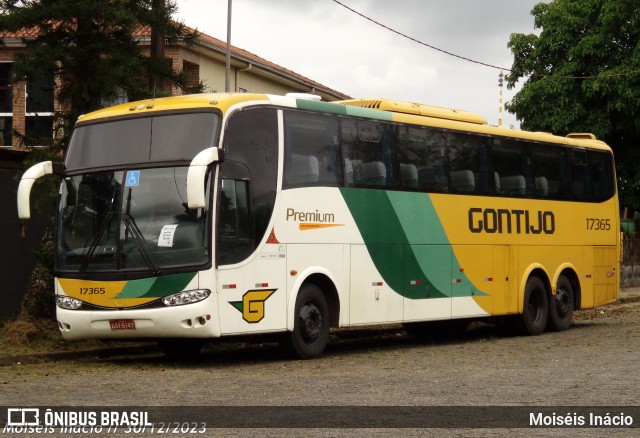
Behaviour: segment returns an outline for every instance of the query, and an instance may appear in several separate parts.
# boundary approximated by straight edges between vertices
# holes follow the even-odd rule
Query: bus
[[[274,334],[300,359],[320,356],[328,344],[330,329],[385,324],[403,324],[407,331],[444,330],[442,322],[459,323],[494,317],[525,336],[568,329],[575,310],[595,307],[618,299],[620,257],[619,211],[612,149],[590,134],[557,135],[492,127],[478,114],[386,99],[358,99],[325,103],[311,95],[199,94],[141,101],[102,109],[78,118],[64,163],[42,162],[25,171],[18,189],[19,217],[29,219],[29,194],[35,179],[50,174],[62,176],[56,212],[55,291],[57,323],[64,339],[130,339],[155,341],[170,357],[198,353],[206,340],[235,335]]]

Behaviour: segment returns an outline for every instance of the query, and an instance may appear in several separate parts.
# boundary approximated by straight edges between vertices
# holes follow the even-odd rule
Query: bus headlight
[[[60,307],[64,309],[75,310],[79,309],[82,305],[82,301],[76,299],[68,296],[60,295],[56,295],[56,304]]]
[[[162,302],[167,306],[177,306],[182,305],[189,304],[201,301],[207,298],[210,294],[210,290],[202,289],[195,290],[185,291],[178,293],[162,298]]]

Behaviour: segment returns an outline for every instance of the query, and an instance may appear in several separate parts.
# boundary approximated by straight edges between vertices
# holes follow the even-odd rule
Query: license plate
[[[134,330],[136,329],[135,322],[134,320],[130,320],[126,319],[127,320],[110,320],[109,322],[111,330]]]

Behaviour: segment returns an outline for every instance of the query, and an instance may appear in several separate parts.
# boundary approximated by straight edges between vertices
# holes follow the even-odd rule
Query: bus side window
[[[490,174],[489,169],[488,144],[486,139],[480,136],[463,133],[449,133],[448,138],[449,180],[449,193],[466,193],[489,194],[493,191],[494,179],[493,173]]]
[[[342,183],[342,168],[340,151],[338,145],[338,119],[332,116],[294,111],[285,111],[284,119],[285,127],[285,143],[284,186],[296,187],[313,185],[328,186],[336,186]]]
[[[587,150],[571,150],[571,183],[573,199],[578,200],[588,200],[591,196],[591,182],[589,176],[589,170],[587,160]]]
[[[570,159],[569,148],[559,147],[559,154],[558,169],[560,177],[561,193],[558,197],[560,199],[572,199],[572,197]]]
[[[391,124],[374,121],[369,121],[350,119],[342,119],[341,132],[342,151],[344,155],[345,176],[347,186],[353,186],[377,188],[384,188],[397,187],[399,179],[396,175],[396,142],[395,127]]]
[[[239,180],[247,180],[248,192],[251,196],[249,203],[255,249],[263,239],[274,208],[277,187],[278,159],[278,130],[277,111],[272,108],[260,108],[256,109],[246,109],[232,113],[228,120],[224,139],[225,160],[221,165],[221,177],[229,177]]]
[[[521,142],[499,138],[493,140],[492,153],[492,161],[496,193],[503,196],[523,197],[531,195],[537,183],[540,187],[544,186],[544,179],[534,179],[531,181],[527,155],[525,145]]]
[[[444,134],[438,130],[432,128],[412,126],[401,126],[398,130],[398,147],[397,152],[400,169],[401,183],[402,188],[406,190],[413,190],[443,192],[445,188],[445,152],[446,142]]]
[[[589,163],[592,185],[593,201],[603,201],[610,198],[615,192],[613,173],[612,169],[613,167],[611,155],[609,153],[590,150],[589,153]]]
[[[531,168],[533,173],[535,190],[534,196],[538,198],[559,199],[570,199],[571,196],[570,187],[566,180],[568,175],[566,156],[566,148],[553,145],[543,145],[535,144],[531,146]]]
[[[361,175],[363,159],[358,137],[358,126],[356,120],[350,119],[341,119],[340,127],[341,131],[340,139],[342,152],[344,159],[345,184],[347,187],[358,186],[361,182]]]

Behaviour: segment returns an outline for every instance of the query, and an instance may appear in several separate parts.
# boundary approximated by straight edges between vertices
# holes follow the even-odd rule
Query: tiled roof
[[[35,27],[30,29],[22,29],[17,32],[4,32],[0,33],[0,38],[4,40],[7,39],[33,38],[38,34],[39,28]]]
[[[331,94],[341,99],[349,99],[348,95],[335,90],[297,73],[265,59],[244,49],[231,45],[231,54],[232,58],[238,59],[255,65],[292,79],[297,82],[303,83],[311,88],[322,90]],[[188,28],[199,33],[199,40],[196,44],[215,50],[219,52],[226,53],[226,42],[201,32],[196,29]]]
[[[332,95],[340,99],[349,99],[349,96],[281,66],[258,56],[248,51],[231,45],[231,54],[232,58],[247,62],[276,74],[318,90]],[[186,27],[191,31],[196,31],[200,34],[196,44],[208,49],[221,53],[226,53],[226,42],[218,39],[192,28]],[[31,28],[12,33],[0,33],[0,39],[5,40],[17,40],[33,38],[38,34],[38,28]],[[149,27],[143,27],[134,32],[134,36],[143,39],[150,38],[151,32]]]

